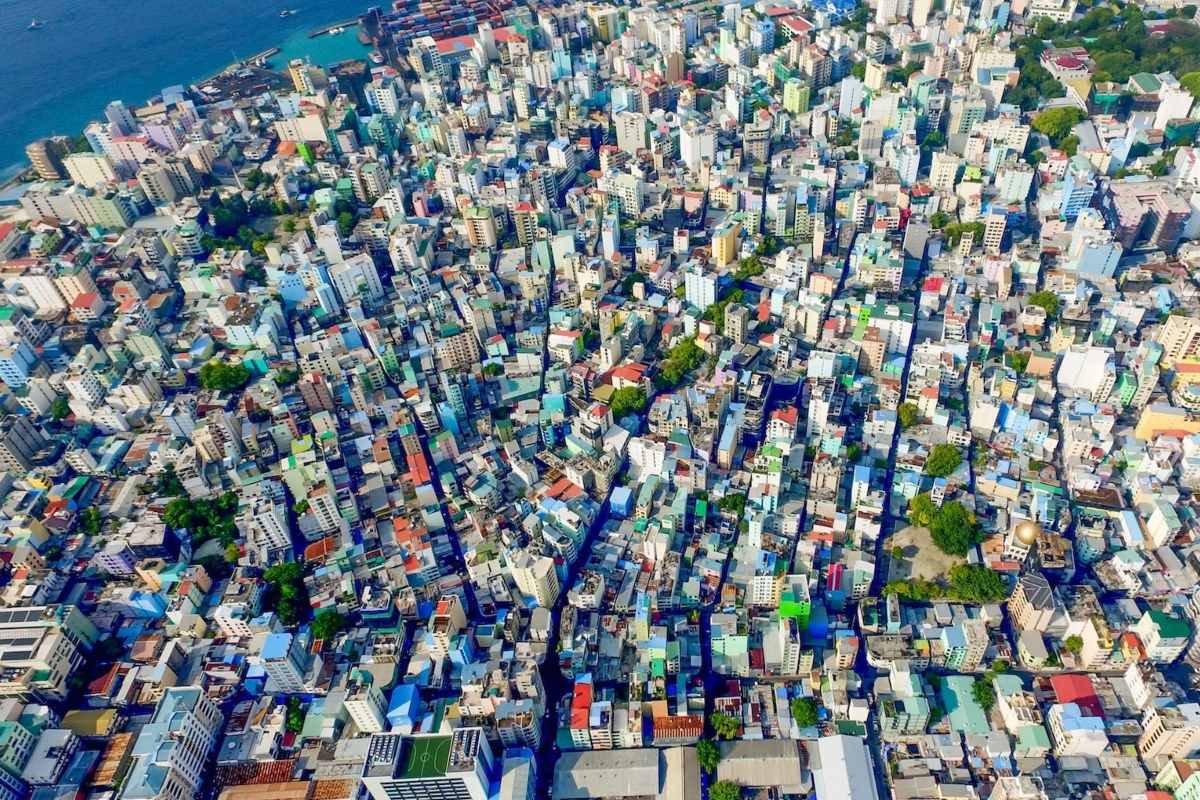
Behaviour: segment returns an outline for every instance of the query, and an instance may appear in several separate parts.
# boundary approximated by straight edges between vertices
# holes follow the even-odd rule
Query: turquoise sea
[[[307,31],[358,15],[373,2],[361,0],[0,0],[0,153],[0,177],[8,176],[25,164],[24,147],[28,141],[52,133],[76,135],[89,120],[102,118],[103,105],[115,98],[139,104],[166,86],[189,83],[215,73],[230,63],[277,45],[284,49],[271,62],[278,69],[290,58],[307,56],[320,65],[364,55],[365,50],[356,38],[357,28],[349,28],[340,35],[308,38]],[[34,16],[45,23],[40,30],[26,30]],[[278,16],[284,7],[299,12],[285,19]]]

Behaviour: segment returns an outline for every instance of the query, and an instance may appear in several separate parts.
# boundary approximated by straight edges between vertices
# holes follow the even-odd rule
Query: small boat
[[[379,65],[383,65],[385,61],[384,57],[377,51],[373,50],[368,53],[368,59],[374,64]]]
[[[335,27],[328,31],[329,35],[334,36],[341,34],[345,29],[341,27]]]
[[[45,22],[34,17],[28,26],[26,30],[38,30],[44,27]]]
[[[298,13],[296,9],[284,9],[280,11],[278,16],[281,18],[286,18],[294,15]]]

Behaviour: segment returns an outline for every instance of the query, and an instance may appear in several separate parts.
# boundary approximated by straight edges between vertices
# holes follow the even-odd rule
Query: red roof
[[[1103,708],[1089,677],[1083,674],[1053,675],[1049,681],[1059,704],[1074,703],[1091,716],[1104,717]]]

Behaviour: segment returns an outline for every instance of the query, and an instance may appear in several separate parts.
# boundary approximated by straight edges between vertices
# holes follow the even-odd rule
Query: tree
[[[914,403],[906,402],[900,405],[897,410],[898,419],[902,430],[908,429],[915,425],[919,418],[919,409]]]
[[[1081,637],[1077,635],[1070,635],[1063,642],[1062,648],[1073,655],[1077,655],[1081,652],[1083,645],[1083,641]]]
[[[955,445],[944,443],[933,446],[925,465],[925,474],[935,478],[941,478],[949,476],[958,468],[962,461],[961,453]]]
[[[296,734],[300,733],[303,727],[305,716],[300,699],[294,696],[288,698],[286,705],[286,719],[285,726],[287,731]]]
[[[299,370],[285,368],[278,371],[274,377],[274,381],[278,386],[283,387],[290,386],[298,382],[300,375]]]
[[[614,391],[609,401],[609,406],[615,420],[622,419],[631,414],[640,413],[645,406],[647,399],[644,388],[639,387],[623,387]]]
[[[71,411],[68,400],[64,397],[59,396],[53,401],[50,407],[50,414],[53,420],[60,421],[64,419],[70,415]]]
[[[904,548],[899,546],[892,546],[890,553],[890,557],[895,561],[901,561],[905,556]]]
[[[640,272],[634,271],[624,277],[622,284],[622,294],[627,297],[633,297],[633,286],[638,283],[647,283],[647,276]]]
[[[1030,296],[1028,304],[1042,308],[1050,319],[1057,316],[1060,302],[1058,296],[1054,292],[1047,290],[1041,290]]]
[[[929,217],[930,227],[934,229],[943,229],[952,222],[952,218],[949,213],[942,211],[938,211]]]
[[[668,351],[666,359],[661,363],[654,379],[656,386],[663,389],[669,389],[677,386],[683,381],[684,377],[704,363],[705,353],[693,339],[685,339],[677,344]]]
[[[709,800],[739,800],[742,796],[742,789],[740,785],[731,781],[725,780],[717,782],[710,787],[709,792]]]
[[[227,492],[215,498],[205,498],[193,500],[186,497],[177,497],[167,504],[162,515],[163,522],[174,529],[185,529],[189,531],[194,548],[209,540],[216,539],[226,546],[234,542],[236,538],[235,518],[238,506],[238,496],[232,492]]]
[[[1194,96],[1200,95],[1200,71],[1194,71],[1183,74],[1179,79],[1180,85]]]
[[[720,510],[731,513],[737,518],[741,518],[744,512],[747,496],[743,493],[730,493],[721,497],[717,504]]]
[[[155,482],[155,493],[162,495],[178,497],[185,495],[185,491],[183,486],[177,475],[174,464],[168,464],[158,475]]]
[[[337,215],[336,219],[339,231],[343,237],[349,236],[355,224],[355,215],[349,211],[343,211]]]
[[[1078,108],[1072,106],[1049,109],[1035,116],[1032,122],[1032,127],[1049,138],[1052,144],[1057,147],[1071,132],[1076,124],[1086,118],[1085,112]]]
[[[990,712],[996,702],[996,694],[989,675],[984,678],[975,680],[972,687],[972,696],[979,705],[986,712]]]
[[[816,725],[819,719],[817,704],[812,698],[805,697],[803,698],[796,698],[791,701],[790,708],[792,716],[798,728],[808,728]]]
[[[720,752],[719,748],[715,742],[709,739],[702,739],[697,744],[696,748],[697,760],[701,768],[710,775],[715,773],[720,760]]]
[[[222,392],[231,392],[242,388],[247,385],[252,377],[250,372],[240,361],[236,364],[226,363],[217,359],[213,359],[202,366],[199,372],[199,382],[204,389]]]
[[[315,639],[330,640],[345,627],[346,619],[341,613],[332,609],[324,609],[317,614],[311,626],[312,634]]]
[[[948,555],[964,556],[983,539],[978,524],[973,514],[957,501],[948,501],[938,510],[929,526],[932,540],[938,548]]]
[[[293,625],[299,622],[303,611],[308,608],[309,601],[303,579],[303,570],[300,564],[293,562],[289,562],[269,567],[263,574],[264,581],[268,584],[263,606],[267,608],[273,608],[280,621],[286,625]]]
[[[741,260],[738,268],[734,274],[734,279],[740,281],[748,280],[749,278],[758,276],[764,273],[766,269],[758,255],[752,255]]]
[[[716,712],[710,718],[713,729],[719,738],[727,740],[734,738],[739,732],[741,728],[740,722],[735,718],[724,713]]]
[[[224,556],[226,561],[232,564],[234,564],[238,562],[241,556],[241,552],[239,546],[235,543],[229,543],[224,550]]]
[[[851,68],[850,73],[852,76],[861,81],[865,78],[866,65],[865,61],[854,62]]]
[[[910,502],[907,511],[907,517],[910,524],[916,527],[930,527],[939,510],[932,501],[928,493],[917,494]]]
[[[121,640],[111,636],[100,638],[92,652],[93,658],[100,663],[110,663],[119,659],[125,654],[125,647]]]
[[[206,573],[212,580],[217,581],[227,578],[232,572],[230,563],[226,561],[223,555],[216,555],[214,554],[195,559],[194,563],[202,567]]]
[[[103,517],[98,508],[94,506],[90,506],[83,511],[80,517],[80,524],[84,533],[90,536],[95,536],[101,533],[103,529]]]
[[[1031,355],[1028,351],[1010,351],[1006,353],[1006,361],[1010,367],[1019,373],[1023,373],[1028,365]]]
[[[1008,597],[1008,587],[1003,578],[993,570],[983,565],[973,564],[968,565],[960,564],[952,567],[949,572],[950,594],[957,601],[982,604],[1002,601]]]

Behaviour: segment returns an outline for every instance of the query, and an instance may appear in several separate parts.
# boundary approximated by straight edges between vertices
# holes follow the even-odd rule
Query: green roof
[[[1191,633],[1191,626],[1184,620],[1157,610],[1151,609],[1148,613],[1158,629],[1159,635],[1165,639],[1187,639]]]

